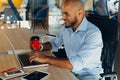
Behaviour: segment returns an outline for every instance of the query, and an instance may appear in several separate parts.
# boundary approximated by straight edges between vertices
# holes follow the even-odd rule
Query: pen
[[[14,68],[10,68],[1,72],[2,73],[8,72],[16,69],[15,66]]]

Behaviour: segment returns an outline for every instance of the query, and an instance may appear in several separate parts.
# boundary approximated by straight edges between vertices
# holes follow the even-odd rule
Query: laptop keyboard
[[[33,65],[37,65],[40,64],[33,61],[32,63],[30,63],[29,58],[29,54],[20,54],[22,55],[18,55],[18,58],[22,66],[28,66]]]

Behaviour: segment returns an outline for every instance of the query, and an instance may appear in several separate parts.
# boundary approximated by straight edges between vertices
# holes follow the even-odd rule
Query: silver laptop
[[[14,52],[18,60],[18,62],[19,62],[21,67],[24,68],[31,68],[35,67],[48,66],[49,64],[44,63],[40,63],[34,62],[30,63],[29,58],[29,54],[32,52],[29,50],[14,50]]]

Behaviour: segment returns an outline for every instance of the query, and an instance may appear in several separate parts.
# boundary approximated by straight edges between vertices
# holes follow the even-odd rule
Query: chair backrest
[[[32,25],[36,26],[38,23],[41,23],[44,30],[45,28],[47,31],[47,17],[49,9],[49,7],[45,7],[37,11],[36,12],[36,13],[32,19],[32,23],[33,21]],[[35,28],[35,27],[34,26],[34,28]]]
[[[115,55],[118,43],[118,26],[117,21],[110,19],[108,18],[110,17],[103,16],[105,17],[101,16],[92,14],[93,15],[89,15],[87,18],[90,22],[94,24],[101,30],[103,41],[103,46],[104,44],[101,57],[102,62],[102,66],[104,70],[104,73],[111,73],[113,70],[112,69]]]
[[[43,8],[36,13],[35,18],[46,18],[48,13],[49,8],[48,7],[44,7],[46,8]]]

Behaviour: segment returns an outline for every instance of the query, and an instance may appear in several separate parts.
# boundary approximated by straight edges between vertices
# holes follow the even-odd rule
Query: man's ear
[[[80,9],[79,8],[78,15],[81,15],[83,11],[84,10]]]

